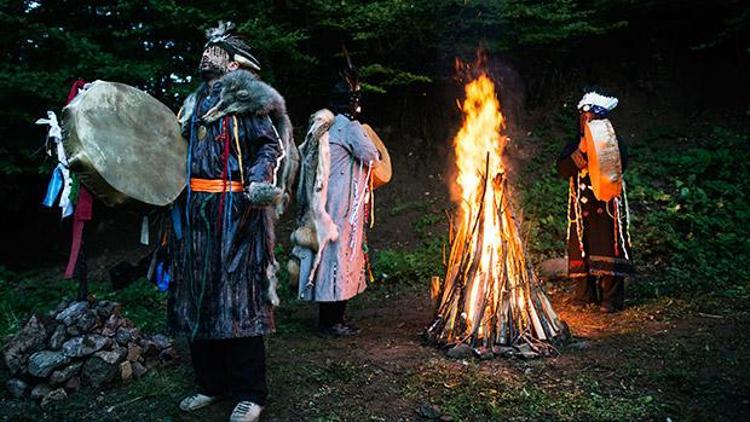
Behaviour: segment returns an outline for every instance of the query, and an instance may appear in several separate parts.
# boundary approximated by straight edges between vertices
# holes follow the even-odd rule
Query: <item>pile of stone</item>
[[[28,395],[45,405],[50,402],[67,398],[68,394],[84,386],[100,387],[141,377],[152,367],[173,362],[179,357],[170,338],[163,335],[146,336],[133,326],[132,322],[121,315],[121,305],[104,300],[64,302],[48,315],[33,315],[25,325],[7,344],[3,351],[3,358],[10,374],[5,386],[11,395],[19,399]]]

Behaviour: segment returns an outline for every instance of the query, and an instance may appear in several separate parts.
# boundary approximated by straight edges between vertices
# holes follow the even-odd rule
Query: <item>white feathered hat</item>
[[[614,109],[618,104],[619,100],[615,97],[604,96],[594,91],[592,91],[585,94],[578,103],[577,109],[580,111],[588,111],[593,108],[596,113],[597,108],[605,110],[608,112]]]

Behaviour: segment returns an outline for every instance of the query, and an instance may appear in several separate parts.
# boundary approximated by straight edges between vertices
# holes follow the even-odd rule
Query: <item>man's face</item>
[[[204,80],[210,80],[222,76],[230,70],[230,66],[231,60],[227,51],[218,46],[210,46],[203,51],[202,57],[199,66],[199,70]]]

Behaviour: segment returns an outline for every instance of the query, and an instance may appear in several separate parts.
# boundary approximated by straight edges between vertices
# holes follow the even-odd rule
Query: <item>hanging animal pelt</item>
[[[220,95],[220,101],[201,118],[207,122],[213,122],[228,114],[254,114],[270,118],[283,148],[283,154],[278,164],[275,185],[283,192],[283,199],[275,205],[276,215],[280,216],[286,209],[294,195],[294,186],[300,158],[298,150],[293,141],[292,125],[286,111],[286,106],[283,97],[272,87],[259,79],[257,75],[242,69],[227,73],[221,80],[222,88]],[[183,126],[183,134],[191,118],[191,114],[197,97],[195,93],[187,98],[180,117],[180,121]]]
[[[338,240],[338,228],[326,210],[328,183],[330,172],[330,148],[328,131],[334,120],[334,114],[325,108],[311,115],[309,128],[304,142],[300,147],[302,158],[297,196],[299,212],[297,221],[298,227],[291,235],[292,243],[297,247],[307,248],[316,252],[309,278],[304,282],[311,283],[314,279],[323,251],[328,243]],[[288,266],[292,280],[296,280],[299,275],[298,263],[292,258]]]

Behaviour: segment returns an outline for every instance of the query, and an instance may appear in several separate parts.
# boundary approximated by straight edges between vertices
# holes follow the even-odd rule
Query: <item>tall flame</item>
[[[503,169],[501,157],[507,140],[505,136],[501,135],[501,130],[505,128],[505,120],[500,110],[500,105],[496,95],[494,84],[486,74],[482,74],[465,86],[466,97],[461,108],[465,116],[463,125],[453,140],[455,150],[458,173],[456,181],[461,191],[462,207],[465,207],[474,200],[474,196],[482,182],[482,175],[485,171],[485,163],[488,152],[490,156],[490,174],[502,173]]]
[[[456,220],[456,227],[451,237],[451,250],[435,322],[429,327],[427,333],[435,341],[448,344],[464,342],[489,347],[498,344],[513,345],[523,338],[548,340],[561,333],[562,327],[548,300],[537,284],[533,273],[527,265],[520,235],[512,211],[503,159],[507,138],[502,132],[506,127],[493,82],[483,73],[465,86],[466,97],[461,106],[464,116],[463,124],[453,141],[458,171],[456,181],[460,194],[460,202]]]

